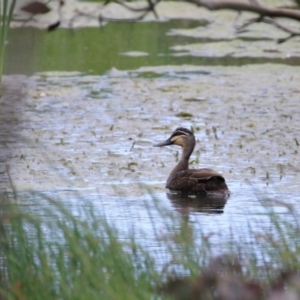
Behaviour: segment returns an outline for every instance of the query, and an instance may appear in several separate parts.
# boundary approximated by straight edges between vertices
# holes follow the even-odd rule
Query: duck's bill
[[[174,143],[169,139],[165,141],[154,145],[152,146],[156,147],[161,147],[171,145]]]

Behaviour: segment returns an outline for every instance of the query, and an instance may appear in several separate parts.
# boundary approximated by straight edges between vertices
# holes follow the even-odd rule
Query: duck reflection
[[[166,194],[168,199],[170,199],[174,207],[178,210],[183,213],[195,212],[199,212],[213,214],[222,214],[228,198],[213,196],[204,196],[187,194],[171,192]]]

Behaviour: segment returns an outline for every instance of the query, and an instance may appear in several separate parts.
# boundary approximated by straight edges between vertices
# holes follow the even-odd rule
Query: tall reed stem
[[[3,69],[4,61],[4,57],[6,42],[7,35],[12,18],[14,9],[16,2],[16,0],[4,0],[0,1],[0,85],[2,81]]]

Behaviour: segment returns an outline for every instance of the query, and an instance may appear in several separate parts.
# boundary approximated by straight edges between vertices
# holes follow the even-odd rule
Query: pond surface
[[[262,203],[262,199],[271,199],[268,203],[277,213],[288,215],[288,211],[279,201],[284,201],[298,208],[300,175],[298,163],[299,153],[299,57],[286,57],[284,48],[268,57],[238,57],[234,55],[194,55],[190,37],[179,35],[179,28],[185,29],[200,26],[197,21],[173,21],[162,23],[122,24],[122,30],[118,30],[119,24],[112,24],[103,29],[81,29],[73,33],[64,29],[50,34],[35,29],[25,28],[13,30],[8,55],[7,75],[4,79],[4,95],[1,100],[1,191],[10,191],[7,169],[19,194],[21,203],[37,214],[42,214],[47,202],[42,195],[58,199],[78,214],[88,203],[92,203],[100,215],[104,213],[121,232],[128,233],[134,228],[138,241],[159,253],[163,249],[156,234],[164,236],[166,221],[159,209],[173,212],[177,218],[187,221],[195,230],[205,234],[214,233],[212,240],[217,253],[219,244],[231,238],[251,243],[250,228],[257,232],[270,230],[270,223]],[[198,203],[190,199],[184,201],[164,190],[165,182],[181,151],[177,146],[157,148],[151,146],[168,138],[171,132],[180,126],[194,129],[197,141],[194,153],[191,158],[191,168],[204,167],[213,168],[224,175],[232,194],[227,202]],[[20,37],[24,37],[23,57],[14,57]],[[183,56],[174,55],[180,47],[189,47]],[[210,42],[202,41],[202,48]],[[275,45],[269,40],[268,47]]]

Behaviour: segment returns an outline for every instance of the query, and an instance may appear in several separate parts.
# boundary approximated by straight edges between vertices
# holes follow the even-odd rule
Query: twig
[[[252,18],[248,20],[243,24],[237,27],[236,28],[238,33],[240,33],[246,29],[246,28],[255,23],[257,23],[262,22],[262,21],[264,17],[260,16],[258,16],[260,17]]]
[[[285,32],[289,33],[289,36],[285,38],[278,39],[277,42],[278,43],[283,43],[295,37],[300,36],[300,32],[298,31],[299,32],[290,29],[290,28],[287,27],[272,19],[266,19],[262,22],[273,25],[278,28],[284,31]]]
[[[242,25],[238,27],[237,31],[240,33],[247,27],[255,23],[263,22],[262,23],[270,24],[287,33],[289,33],[289,34],[286,38],[282,38],[277,40],[278,43],[283,43],[295,37],[300,36],[300,32],[299,31],[295,31],[283,25],[277,21],[271,18],[266,18],[261,16],[259,17],[250,19],[245,23]]]
[[[259,16],[278,18],[286,18],[295,20],[300,22],[300,11],[296,10],[285,9],[271,8],[261,5],[253,4],[253,0],[251,3],[234,1],[228,1],[224,0],[220,1],[212,0],[184,0],[197,5],[197,6],[201,6],[213,11],[216,10],[223,10],[227,9],[228,10],[248,12],[252,12],[261,15]]]
[[[109,0],[105,2],[105,5],[111,2],[113,2],[117,3],[131,11],[138,12],[148,12],[153,11],[156,16],[156,12],[154,10],[155,6],[160,2],[160,0],[153,3],[149,0],[147,0],[148,4],[148,5],[141,7],[137,7],[133,5],[130,5],[127,1],[121,0],[115,0],[113,1]]]
[[[121,0],[114,0],[113,2],[117,3],[122,6],[131,11],[142,13],[136,17],[130,18],[120,19],[122,18],[114,18],[106,17],[101,14],[97,17],[100,24],[101,26],[103,21],[112,22],[134,22],[143,20],[151,11],[157,19],[159,17],[155,9],[156,5],[161,1],[159,0],[155,0],[157,1],[152,2],[152,0],[147,0],[147,5],[142,7],[138,7],[128,4],[128,2]],[[83,16],[91,18],[95,18],[95,16],[91,14],[77,10],[75,11],[77,15],[73,17],[70,23],[74,23],[72,22],[79,16]],[[112,2],[111,0],[107,0],[104,4],[104,6]]]

